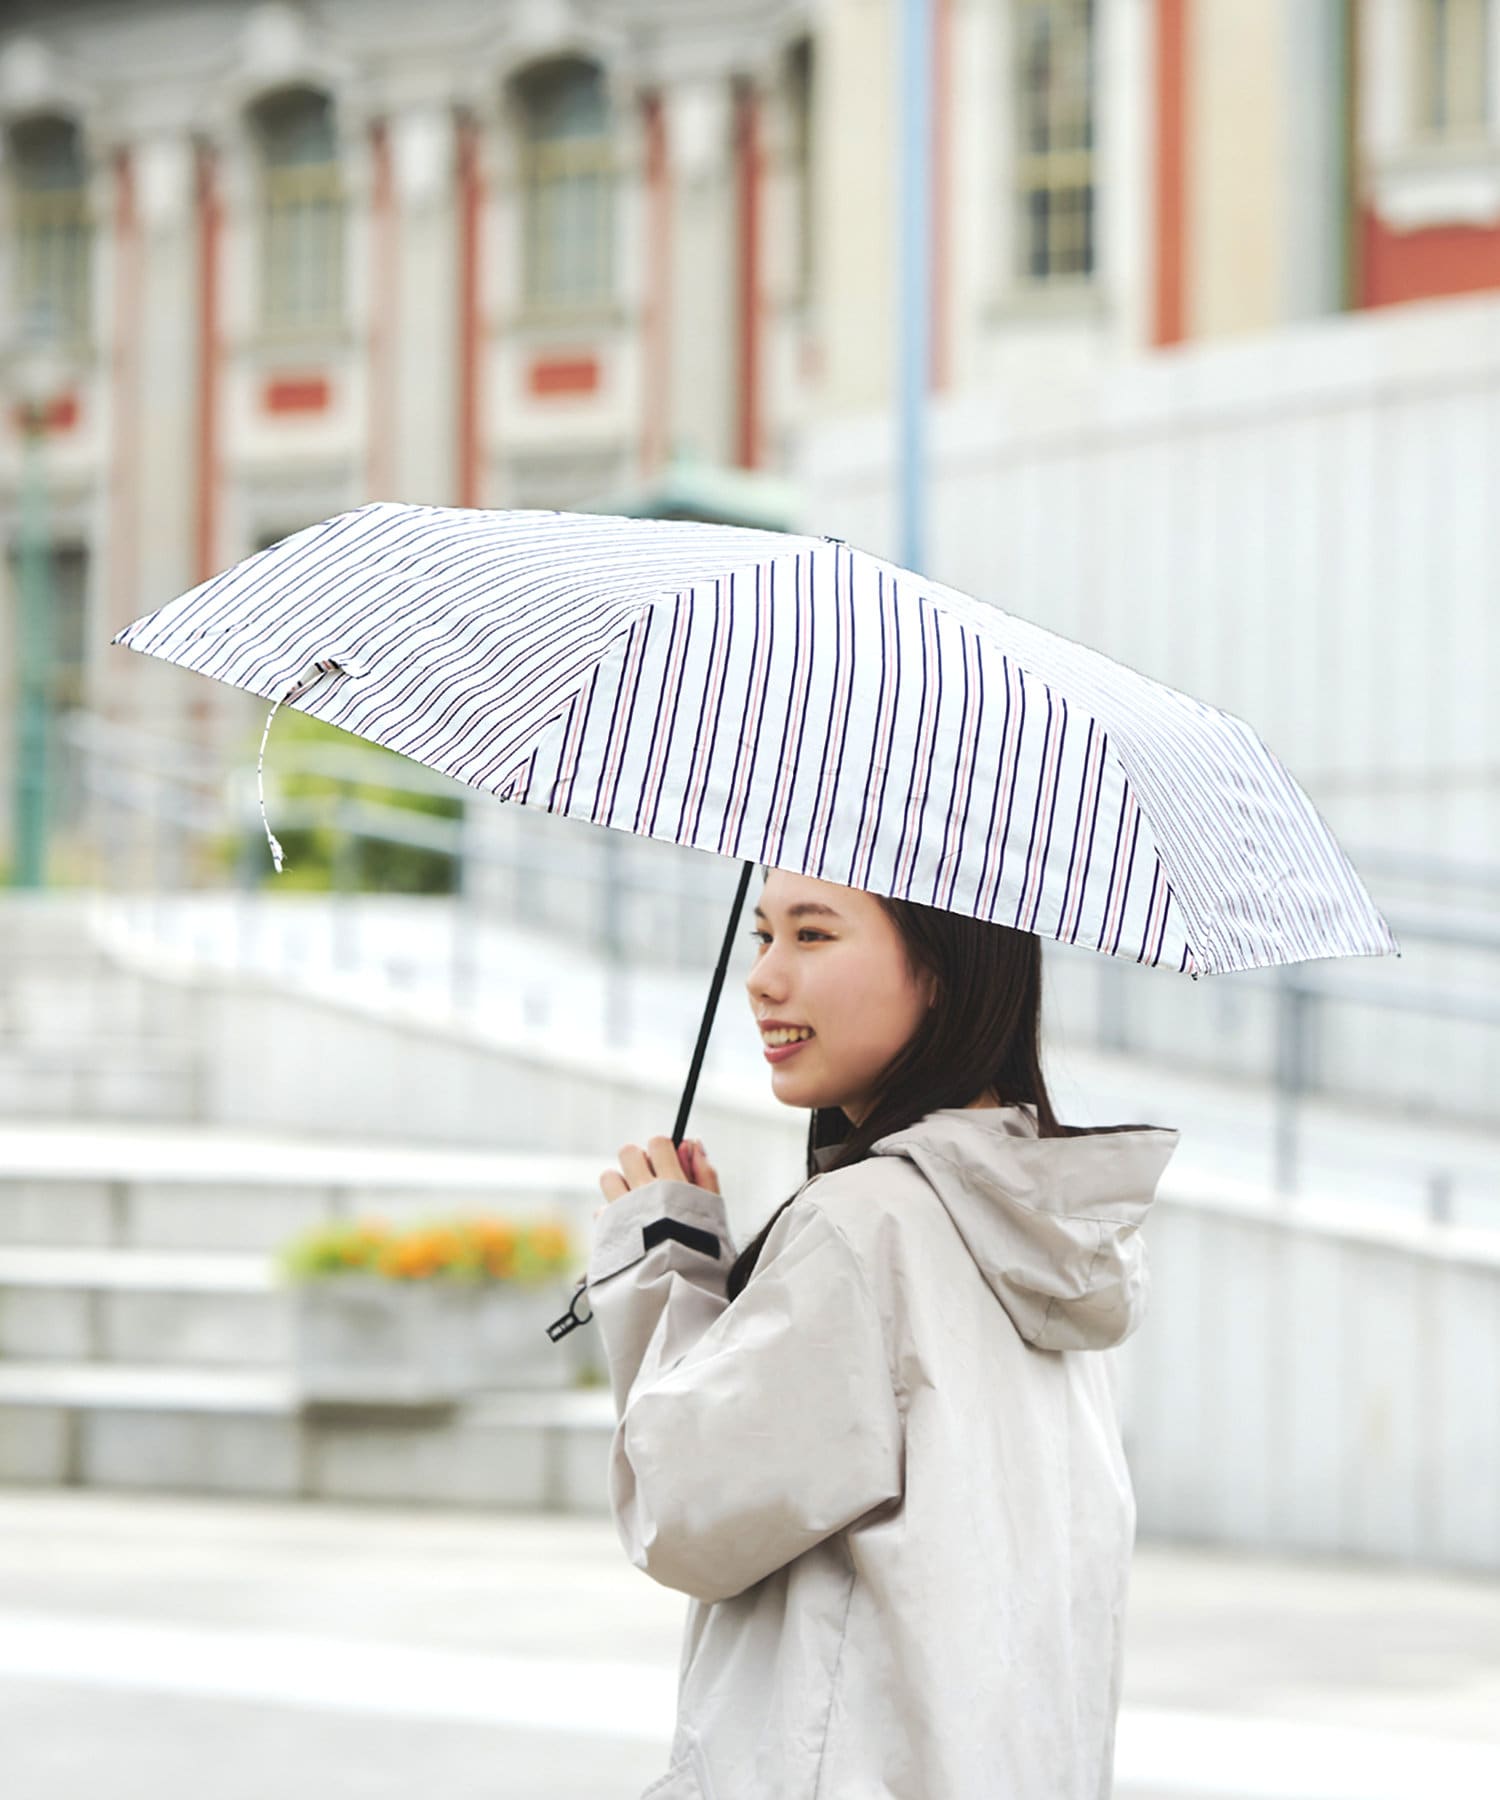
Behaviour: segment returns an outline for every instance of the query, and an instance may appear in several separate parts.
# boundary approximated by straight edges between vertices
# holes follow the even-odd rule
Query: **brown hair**
[[[935,1109],[962,1107],[992,1089],[1003,1104],[1027,1103],[1035,1110],[1039,1136],[1068,1136],[1142,1128],[1137,1126],[1078,1127],[1061,1124],[1054,1114],[1040,1065],[1041,943],[1037,935],[949,910],[874,894],[900,931],[912,980],[927,972],[936,977],[936,999],[917,1029],[881,1073],[866,1117],[856,1126],[838,1106],[813,1109],[808,1127],[807,1178],[821,1172],[813,1152],[833,1146],[839,1148],[826,1169],[845,1168],[869,1158],[874,1141],[917,1122]],[[773,1223],[802,1190],[799,1186],[740,1252],[727,1273],[726,1292],[732,1302],[747,1284]]]

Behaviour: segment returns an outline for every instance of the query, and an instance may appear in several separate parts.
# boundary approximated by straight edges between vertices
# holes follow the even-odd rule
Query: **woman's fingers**
[[[693,1160],[690,1178],[697,1184],[716,1194],[720,1192],[718,1181],[713,1166],[708,1160],[701,1144],[698,1140],[691,1140],[691,1152]]]
[[[606,1205],[631,1190],[662,1178],[688,1180],[718,1194],[717,1177],[699,1141],[688,1139],[676,1146],[670,1136],[658,1135],[649,1139],[646,1149],[634,1144],[622,1146],[619,1152],[619,1170],[605,1170],[600,1177],[599,1184]],[[602,1204],[593,1214],[596,1220],[604,1210]]]

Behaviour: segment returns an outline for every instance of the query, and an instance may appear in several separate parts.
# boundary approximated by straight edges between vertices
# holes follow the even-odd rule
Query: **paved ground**
[[[630,1800],[666,1765],[683,1600],[629,1566],[607,1520],[0,1488],[0,1735],[6,1800],[407,1800],[419,1791],[454,1800]],[[1125,1698],[1118,1734],[1117,1800],[1493,1800],[1500,1792],[1500,1581],[1141,1544],[1133,1574]]]

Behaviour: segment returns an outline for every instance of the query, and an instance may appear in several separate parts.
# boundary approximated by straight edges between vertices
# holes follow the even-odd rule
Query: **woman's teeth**
[[[763,1034],[765,1043],[773,1048],[794,1042],[804,1041],[814,1035],[809,1029],[774,1031]]]

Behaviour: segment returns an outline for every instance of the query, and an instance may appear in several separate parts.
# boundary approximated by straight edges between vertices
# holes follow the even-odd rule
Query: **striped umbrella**
[[[1398,952],[1394,937],[1312,802],[1246,723],[1077,643],[835,539],[694,522],[374,502],[326,519],[254,554],[128,626],[113,640],[258,694],[303,710],[506,801],[739,859],[744,865],[673,1139],[681,1139],[751,869],[758,863],[954,911],[1192,977],[1334,956]]]

